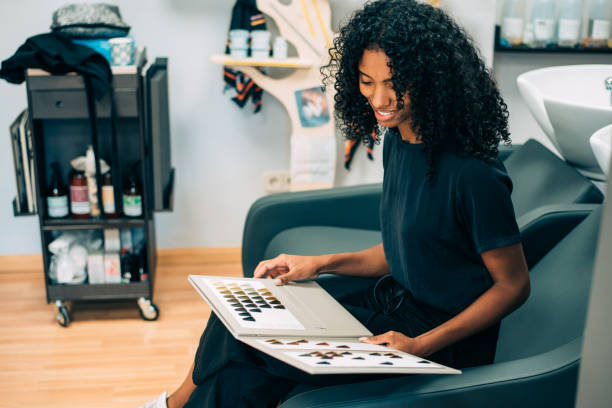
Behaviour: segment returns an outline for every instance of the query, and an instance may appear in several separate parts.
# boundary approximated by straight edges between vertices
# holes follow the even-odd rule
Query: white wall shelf
[[[309,60],[301,58],[292,57],[284,59],[264,58],[266,59],[254,58],[237,59],[233,58],[229,55],[221,54],[213,54],[210,59],[212,63],[230,66],[253,66],[255,67],[260,66],[288,68],[309,68],[313,66],[313,62]]]

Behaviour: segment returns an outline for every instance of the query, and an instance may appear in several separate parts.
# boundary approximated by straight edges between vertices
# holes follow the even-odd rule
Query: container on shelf
[[[110,171],[104,174],[103,179],[102,194],[103,208],[105,216],[111,218],[119,217],[119,213],[116,211],[116,207],[114,199],[114,189],[112,181],[112,175]]]
[[[561,47],[576,47],[580,41],[580,32],[582,13],[582,0],[560,0],[559,9],[559,16],[557,34],[557,45]]]
[[[76,170],[73,170],[70,177],[70,211],[73,218],[82,219],[90,218],[90,214],[91,212],[89,199],[87,178],[84,172]]]
[[[55,219],[68,217],[69,213],[69,208],[68,191],[62,179],[61,169],[58,162],[54,162],[50,165],[52,170],[51,177],[51,181],[46,192],[47,216]]]
[[[533,25],[533,39],[532,46],[537,47],[545,47],[554,44],[555,40],[555,34],[554,30],[555,26],[555,0],[535,0],[532,12],[531,21]]]
[[[137,162],[130,166],[130,170],[128,174],[128,181],[126,184],[123,194],[123,212],[126,217],[141,217],[143,213],[142,206],[142,193],[136,175]]]
[[[521,44],[523,39],[523,33],[525,21],[525,0],[506,0],[503,8],[501,37],[502,45],[507,46],[517,46]]]
[[[288,44],[285,38],[280,36],[279,36],[275,38],[273,45],[273,58],[283,60],[283,59],[287,59],[288,55]]]
[[[612,24],[610,12],[610,0],[592,0],[588,16],[587,35],[583,40],[583,46],[589,48],[607,48],[610,37]]]
[[[229,42],[230,54],[233,58],[240,59],[247,58],[249,35],[249,31],[241,29],[235,29],[229,31]]]

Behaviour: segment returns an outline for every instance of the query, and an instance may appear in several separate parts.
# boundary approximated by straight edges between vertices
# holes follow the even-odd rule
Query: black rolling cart
[[[136,64],[128,67],[113,67],[113,80],[115,119],[111,120],[110,94],[95,103],[95,131],[92,131],[92,121],[87,102],[84,79],[78,74],[50,75],[43,70],[29,69],[26,76],[31,144],[29,153],[33,164],[33,197],[39,221],[45,276],[47,303],[55,302],[57,306],[57,322],[63,326],[68,326],[71,318],[69,307],[73,301],[97,301],[127,299],[136,299],[143,320],[157,320],[160,311],[153,301],[153,287],[155,279],[156,253],[154,211],[172,211],[174,172],[170,160],[170,139],[168,105],[167,58],[158,58],[148,65],[142,49]],[[45,192],[51,178],[51,162],[58,162],[62,168],[66,185],[70,161],[78,156],[83,156],[88,145],[92,146],[96,156],[110,164],[116,209],[122,213],[122,191],[128,169],[136,174],[141,186],[142,204],[142,215],[137,217],[107,217],[102,210],[99,216],[86,219],[62,218],[49,218],[47,211]],[[63,232],[94,230],[103,237],[105,230],[130,230],[141,238],[139,280],[120,283],[99,283],[59,284],[49,275],[52,258],[48,245]],[[98,170],[96,180],[101,208],[102,176]],[[14,215],[29,215],[26,209]]]

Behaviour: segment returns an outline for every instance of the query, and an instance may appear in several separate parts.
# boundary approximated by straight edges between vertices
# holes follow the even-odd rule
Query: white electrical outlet
[[[289,171],[283,170],[278,170],[276,171],[270,171],[264,172],[263,176],[264,184],[264,190],[269,193],[273,193],[284,192],[290,191],[291,181]]]

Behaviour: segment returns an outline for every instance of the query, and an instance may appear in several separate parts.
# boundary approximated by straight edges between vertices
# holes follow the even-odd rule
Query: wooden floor
[[[161,310],[159,321],[148,322],[141,320],[135,301],[106,303],[74,304],[71,325],[67,328],[60,327],[55,321],[56,307],[46,303],[41,257],[37,256],[0,256],[0,407],[63,407],[136,407],[160,394],[164,390],[171,391],[181,383],[192,362],[199,338],[211,310],[187,281],[187,274],[241,276],[239,248],[221,248],[217,249],[160,250],[153,300]]]

